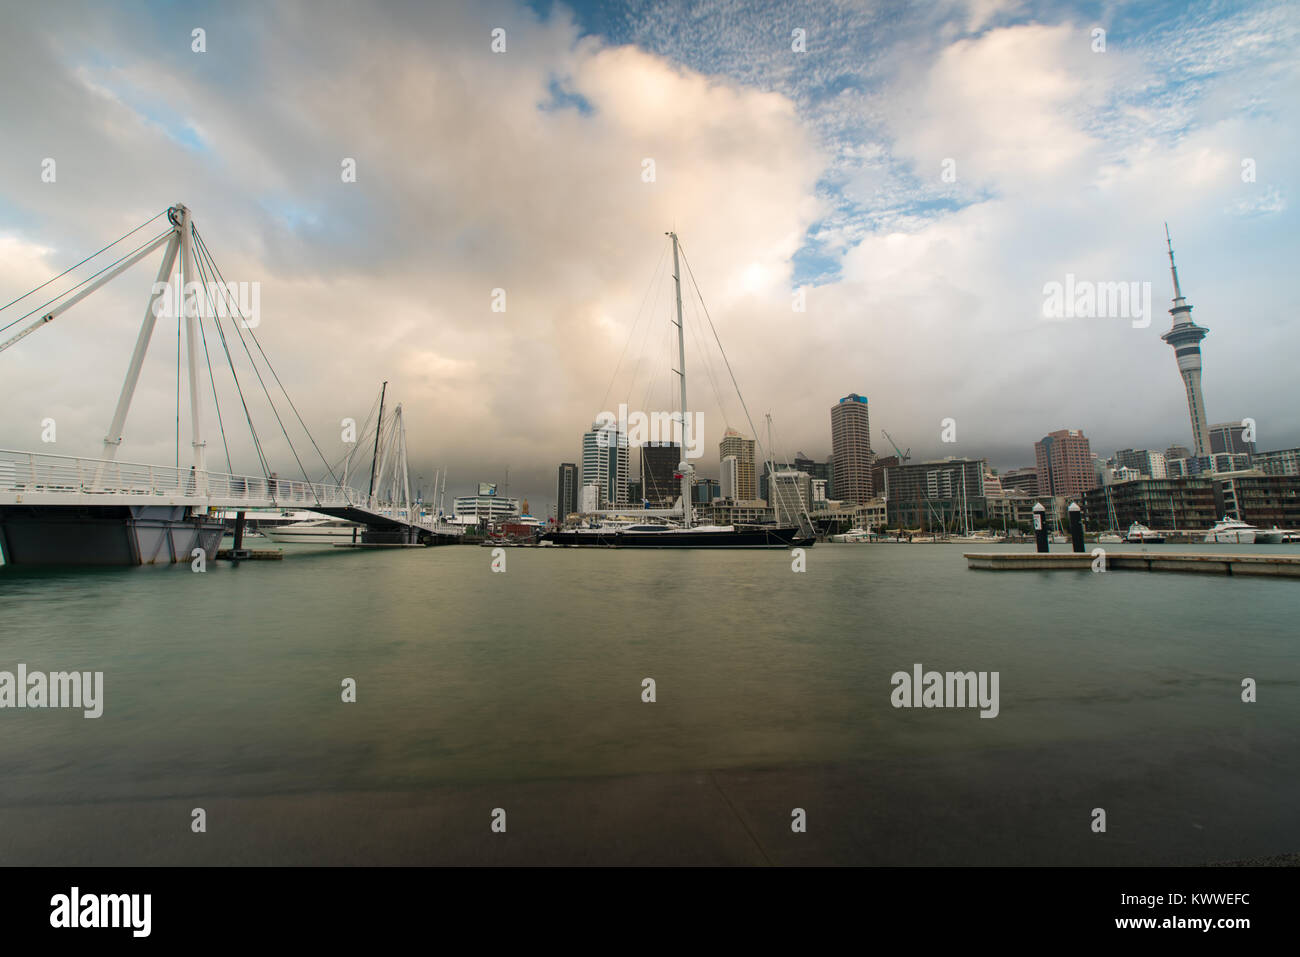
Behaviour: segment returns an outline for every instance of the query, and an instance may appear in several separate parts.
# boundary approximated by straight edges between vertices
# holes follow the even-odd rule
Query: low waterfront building
[[[1262,528],[1300,529],[1300,476],[1262,475],[1256,469],[1243,473],[1213,477],[1216,509],[1220,518],[1234,518]]]
[[[745,500],[717,499],[706,505],[696,507],[696,513],[702,523],[721,525],[750,524],[769,524],[773,521],[772,511],[765,501],[757,500]]]
[[[1215,487],[1210,476],[1194,476],[1188,478],[1138,479],[1088,490],[1084,493],[1081,503],[1086,527],[1093,531],[1111,529],[1122,532],[1135,522],[1160,530],[1206,530],[1216,521]]]
[[[1004,489],[1000,494],[990,494],[985,497],[984,510],[990,527],[996,530],[1004,528],[1022,527],[1027,528],[1032,527],[1033,507],[1041,501],[1049,510],[1054,506],[1051,497],[1040,497],[1016,488],[1008,490]]]
[[[905,528],[951,528],[986,520],[984,487],[985,461],[950,457],[943,460],[888,467],[884,470],[885,486],[883,497],[887,504],[889,526]]]
[[[468,523],[486,521],[491,524],[520,514],[520,504],[518,499],[494,495],[472,495],[456,497],[453,501],[454,515]]]

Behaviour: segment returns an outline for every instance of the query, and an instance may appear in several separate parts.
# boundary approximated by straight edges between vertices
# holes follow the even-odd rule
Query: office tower
[[[867,398],[855,393],[841,398],[831,410],[831,423],[833,458],[832,486],[834,495],[837,500],[859,504],[867,503],[872,497],[871,449]]]
[[[1253,454],[1257,451],[1254,441],[1246,441],[1244,437],[1247,428],[1240,422],[1211,425],[1209,430],[1211,453],[1242,453]]]
[[[1191,318],[1192,305],[1187,304],[1181,290],[1174,260],[1171,238],[1166,223],[1167,243],[1175,295],[1170,313],[1173,318],[1172,328],[1160,337],[1174,349],[1179,370],[1184,382],[1191,421],[1194,450],[1196,457],[1206,456],[1212,453],[1201,383],[1202,361],[1200,343],[1209,331],[1195,324]]]
[[[682,457],[680,444],[673,442],[651,442],[640,447],[642,495],[652,508],[671,508],[681,494],[681,481],[674,477]]]
[[[755,441],[745,437],[733,429],[727,429],[719,447],[720,460],[730,456],[735,456],[737,473],[733,499],[737,501],[752,501],[757,499],[758,494],[755,461]]]
[[[578,498],[580,485],[580,476],[578,466],[574,463],[562,463],[558,469],[558,481],[556,515],[559,521],[563,522],[569,515],[577,512],[579,504]]]
[[[602,424],[598,422],[583,436],[582,481],[583,486],[595,486],[598,491],[598,508],[603,509],[627,506],[628,464],[628,436],[612,424]]]
[[[999,476],[1003,491],[1019,491],[1031,496],[1037,496],[1039,492],[1039,476],[1037,468],[1029,467],[1009,469]]]
[[[772,476],[772,504],[777,524],[782,525],[800,524],[801,517],[812,510],[812,480],[807,472],[789,469],[775,471]]]
[[[695,478],[692,489],[692,502],[701,505],[709,505],[716,499],[721,498],[721,491],[719,481],[709,478]]]
[[[1124,449],[1116,452],[1114,458],[1116,467],[1122,467],[1135,470],[1144,477],[1162,479],[1167,477],[1166,459],[1164,454],[1158,451],[1142,449]]]
[[[1080,430],[1056,430],[1035,444],[1038,479],[1038,495],[1079,497],[1087,490],[1097,486],[1097,477],[1093,464],[1089,441]]]
[[[721,460],[720,466],[721,472],[720,484],[721,498],[734,501],[738,498],[736,493],[739,481],[738,458],[734,455],[726,455]]]

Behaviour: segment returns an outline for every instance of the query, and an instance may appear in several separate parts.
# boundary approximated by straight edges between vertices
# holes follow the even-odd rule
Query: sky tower
[[[1173,318],[1172,328],[1160,337],[1174,348],[1179,370],[1185,385],[1194,441],[1194,456],[1208,456],[1211,451],[1208,426],[1201,384],[1202,364],[1200,342],[1208,334],[1208,329],[1196,325],[1191,318],[1192,305],[1187,304],[1181,291],[1168,226],[1166,222],[1167,244],[1175,295],[1170,313]]]

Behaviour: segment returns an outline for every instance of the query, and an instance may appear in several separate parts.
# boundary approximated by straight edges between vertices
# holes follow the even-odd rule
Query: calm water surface
[[[1185,748],[1199,775],[1240,775],[1253,756],[1295,764],[1300,720],[1300,667],[1296,652],[1300,581],[1126,572],[977,572],[966,569],[962,546],[919,545],[820,545],[808,551],[806,574],[792,573],[790,554],[508,549],[506,574],[490,571],[491,550],[469,546],[365,552],[289,545],[283,562],[214,563],[197,575],[188,566],[60,570],[0,569],[0,669],[104,671],[104,717],[85,721],[79,711],[0,712],[0,806],[329,791],[395,790],[499,781],[872,762],[884,767],[1012,753],[1098,754],[1139,781],[1153,751]],[[890,675],[920,662],[927,669],[1000,671],[1000,716],[982,721],[975,710],[896,710],[890,706]],[[1249,675],[1260,682],[1259,704],[1241,704],[1240,681]],[[341,703],[340,682],[357,681],[358,703]],[[657,681],[657,703],[640,701],[645,676]]]

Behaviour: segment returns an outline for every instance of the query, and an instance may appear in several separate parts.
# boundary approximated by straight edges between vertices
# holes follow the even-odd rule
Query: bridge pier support
[[[189,562],[194,548],[203,548],[208,557],[216,558],[225,522],[184,506],[0,506],[0,540],[6,565],[132,565]]]

